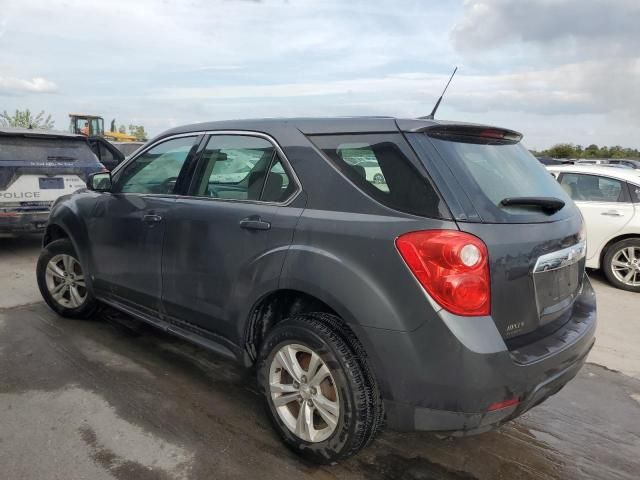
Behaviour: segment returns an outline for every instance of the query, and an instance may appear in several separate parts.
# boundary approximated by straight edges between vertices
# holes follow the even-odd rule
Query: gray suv
[[[331,118],[213,122],[171,129],[157,137],[112,172],[94,174],[87,189],[57,201],[52,210],[37,268],[39,288],[50,307],[66,317],[89,317],[105,304],[255,369],[268,414],[288,447],[315,462],[336,462],[367,446],[384,424],[393,429],[439,431],[454,435],[484,432],[516,417],[560,390],[580,370],[595,340],[596,298],[585,272],[585,242],[582,216],[565,192],[520,142],[521,134],[500,128],[426,120],[383,118]]]

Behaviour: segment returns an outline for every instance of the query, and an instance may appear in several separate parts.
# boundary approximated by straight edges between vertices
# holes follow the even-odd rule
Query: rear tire
[[[36,274],[39,289],[46,303],[59,315],[70,318],[90,318],[97,310],[99,304],[87,286],[86,277],[72,244],[69,239],[59,239],[47,245],[40,254],[37,264]]]
[[[339,318],[325,313],[310,313],[295,316],[279,323],[269,332],[261,347],[257,370],[259,384],[265,399],[267,411],[275,428],[289,448],[306,459],[316,463],[329,464],[350,457],[369,444],[382,427],[384,412],[378,388],[366,362],[366,356],[360,344],[353,334],[345,328]]]
[[[640,238],[631,238],[614,243],[608,248],[604,257],[602,266],[605,275],[611,284],[618,288],[629,291],[636,292],[640,292]]]

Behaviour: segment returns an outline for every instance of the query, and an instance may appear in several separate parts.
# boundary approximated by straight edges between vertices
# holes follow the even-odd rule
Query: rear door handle
[[[272,227],[270,223],[261,219],[260,217],[256,216],[252,216],[242,219],[239,223],[240,227],[245,229],[256,230],[268,230]]]
[[[624,216],[623,214],[618,211],[612,210],[610,211],[602,212],[601,215],[608,216],[616,217],[620,217]]]
[[[143,216],[143,222],[148,223],[157,223],[162,221],[162,216],[154,214],[147,214]]]

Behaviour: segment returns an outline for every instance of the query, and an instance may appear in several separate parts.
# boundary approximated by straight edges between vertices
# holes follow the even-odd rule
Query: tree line
[[[55,126],[55,122],[51,115],[47,115],[43,110],[37,114],[33,114],[29,109],[21,110],[17,109],[14,114],[9,114],[5,109],[0,115],[0,127],[15,127],[32,129],[53,130]],[[144,126],[130,124],[128,128],[130,135],[134,136],[137,140],[146,141],[148,136],[145,130]],[[117,129],[121,133],[127,133],[127,129],[123,124]]]
[[[554,158],[570,158],[574,159],[581,158],[599,158],[603,159],[612,158],[621,158],[640,159],[640,151],[635,148],[627,148],[620,146],[599,146],[595,144],[591,144],[585,148],[581,145],[575,145],[570,143],[557,144],[546,150],[538,151],[531,151],[536,156],[546,156]]]

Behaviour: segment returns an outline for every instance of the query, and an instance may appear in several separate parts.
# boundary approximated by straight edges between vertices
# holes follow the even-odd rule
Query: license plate
[[[552,271],[538,273],[534,275],[534,281],[535,285],[541,324],[551,321],[555,315],[557,313],[569,306],[580,287],[581,267],[581,263],[574,264]]]
[[[40,177],[39,180],[39,188],[44,190],[59,189],[64,189],[64,179],[59,177]]]

